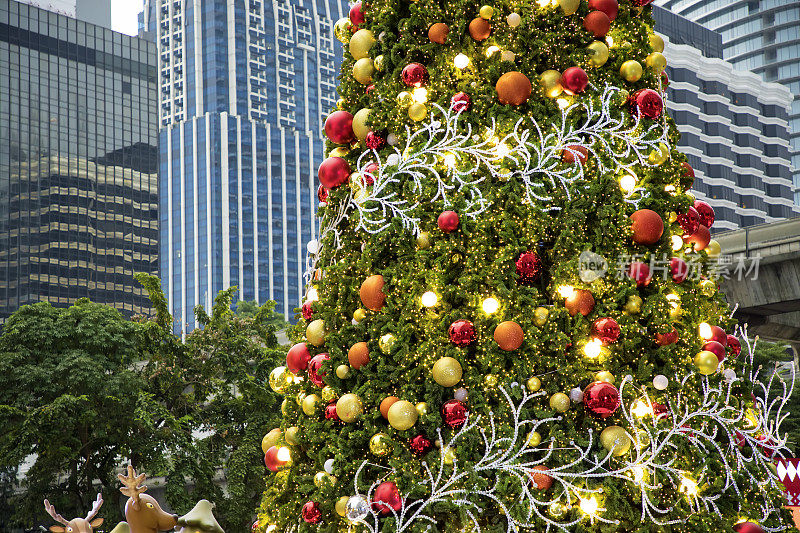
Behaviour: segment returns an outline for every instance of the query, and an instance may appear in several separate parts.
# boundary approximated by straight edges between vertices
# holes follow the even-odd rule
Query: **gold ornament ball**
[[[550,397],[549,404],[552,409],[560,413],[564,413],[569,410],[570,406],[570,401],[569,397],[565,394],[559,392],[554,394]]]
[[[609,60],[609,49],[607,45],[601,41],[594,41],[587,46],[586,48],[589,54],[589,61],[593,66],[598,67],[602,66]]]
[[[700,290],[703,295],[707,297],[712,297],[716,293],[717,289],[716,283],[711,280],[704,280],[700,282]]]
[[[442,450],[443,456],[443,462],[448,465],[452,465],[456,458],[455,451],[450,447],[445,447],[443,451]]]
[[[311,344],[317,347],[322,346],[325,341],[325,324],[323,319],[317,319],[308,324],[306,331],[306,338]]]
[[[488,20],[491,19],[494,13],[494,9],[490,6],[488,5],[484,5],[480,8],[479,12],[479,16],[484,19]]]
[[[335,506],[335,512],[341,517],[346,517],[346,508],[349,497],[343,496],[336,501]]]
[[[423,104],[419,103],[415,103],[410,105],[408,111],[408,116],[413,120],[418,122],[424,119],[427,115],[427,107]]]
[[[597,381],[600,381],[612,384],[613,385],[615,381],[615,377],[611,372],[607,371],[598,371],[595,376]]]
[[[558,4],[563,11],[565,15],[571,15],[575,13],[578,9],[580,5],[581,1],[579,0],[558,0]]]
[[[544,307],[537,307],[534,312],[534,323],[538,326],[544,326],[548,320],[549,314],[549,310]]]
[[[551,98],[556,98],[563,92],[563,88],[561,84],[561,73],[555,70],[547,70],[540,75],[540,85],[543,90],[545,95]]]
[[[620,74],[626,81],[631,82],[635,82],[642,78],[643,73],[643,69],[641,64],[637,61],[633,60],[629,60],[624,62],[621,66],[620,70]]]
[[[665,44],[663,38],[662,38],[656,34],[651,34],[649,37],[649,42],[651,47],[654,51],[659,53],[663,53],[665,48]]]
[[[498,379],[496,375],[492,374],[487,374],[484,378],[484,385],[487,387],[492,388],[496,387],[498,383]]]
[[[641,312],[641,307],[643,302],[642,298],[636,295],[630,295],[625,305],[624,309],[626,313],[631,314],[637,314]]]
[[[407,91],[402,91],[397,95],[396,99],[399,105],[406,107],[411,105],[414,101],[413,95]]]
[[[356,322],[360,322],[364,320],[366,318],[367,314],[366,310],[362,308],[360,308],[353,312],[353,318]]]
[[[378,55],[374,60],[374,66],[377,71],[382,72],[384,71],[386,64],[385,66],[386,61],[384,55]]]
[[[336,413],[339,418],[346,423],[354,422],[362,413],[362,403],[360,399],[356,394],[349,393],[340,397],[336,404]]]
[[[351,29],[352,25],[350,20],[346,17],[340,19],[335,23],[334,30],[335,37],[343,44],[347,44],[350,39],[351,35]]]
[[[345,99],[341,98],[340,97],[337,101],[336,105],[338,109],[343,110],[345,109],[347,103]]]
[[[533,393],[533,392],[537,392],[541,387],[541,382],[540,378],[534,376],[528,379],[526,384],[529,391]]]
[[[648,162],[654,165],[658,166],[664,163],[668,160],[669,156],[669,147],[665,143],[661,142],[657,148],[652,149],[648,157]]]
[[[418,248],[422,249],[426,249],[430,247],[430,234],[427,232],[420,232],[416,239],[416,243]]]
[[[388,436],[382,433],[377,433],[371,437],[369,444],[370,451],[375,455],[380,457],[388,455],[392,448],[391,442]]]
[[[423,416],[428,414],[429,410],[429,405],[425,402],[420,402],[415,405],[415,408],[419,416]]]
[[[373,59],[366,57],[366,58],[358,59],[353,66],[353,75],[356,81],[366,86],[372,82],[372,76],[375,71]]]
[[[614,425],[605,428],[600,435],[600,440],[603,447],[607,450],[612,452],[616,458],[625,454],[630,450],[632,443],[630,436],[628,434],[622,427]]]
[[[383,353],[387,355],[391,353],[395,345],[396,341],[396,337],[391,333],[387,333],[379,338],[379,348]]]
[[[307,394],[303,391],[301,391],[296,394],[295,399],[296,402],[298,406],[302,406],[303,400],[306,398]]]
[[[710,375],[716,372],[719,365],[719,361],[716,355],[712,352],[706,350],[702,350],[694,357],[694,363],[698,370],[703,375]]]
[[[332,157],[345,157],[350,151],[350,149],[346,147],[337,147],[330,151],[329,156]]]
[[[289,412],[289,399],[285,397],[281,404],[281,412],[283,416],[287,416]]]
[[[531,431],[527,436],[527,440],[526,442],[527,446],[532,447],[536,447],[541,443],[542,439],[541,435],[535,431]]]
[[[352,126],[356,136],[359,141],[364,141],[370,130],[367,123],[371,109],[369,108],[362,108],[354,114]]]
[[[391,405],[388,411],[388,421],[393,428],[399,431],[403,431],[409,429],[414,426],[418,418],[418,413],[415,407],[411,402],[404,400],[400,400]]]
[[[376,41],[372,32],[366,29],[357,30],[350,39],[349,44],[349,50],[355,60],[369,57],[369,52]]]
[[[549,514],[555,518],[559,518],[565,515],[569,509],[566,505],[559,501],[553,501],[548,508]]]
[[[508,15],[506,20],[508,25],[513,28],[514,28],[518,27],[521,23],[522,20],[520,15],[515,12],[513,12]]]
[[[323,402],[329,403],[337,398],[337,393],[333,388],[329,386],[325,386],[322,390],[321,394]]]
[[[711,239],[708,245],[705,250],[709,258],[715,259],[721,255],[721,245],[717,240]]]
[[[284,366],[280,366],[273,369],[270,373],[268,380],[271,389],[278,394],[283,394],[290,384],[291,384],[292,376],[291,372]]]
[[[648,433],[644,430],[638,430],[636,434],[636,439],[638,442],[640,447],[644,448],[650,444],[650,438]]]
[[[646,65],[657,73],[663,72],[666,67],[667,63],[665,56],[659,52],[653,52],[646,57]]]
[[[299,436],[299,427],[294,426],[287,429],[284,436],[287,443],[291,445],[300,445]]]
[[[458,383],[462,377],[462,366],[457,360],[451,357],[441,357],[434,365],[432,371],[432,375],[435,382],[441,386],[446,387],[452,387]]]
[[[348,365],[342,364],[343,365],[339,365],[336,369],[336,374],[339,379],[346,379],[349,377],[350,373],[350,368]]]
[[[314,415],[318,404],[320,402],[320,398],[315,394],[311,394],[304,397],[302,401],[302,408],[304,413],[308,416]]]
[[[277,445],[282,438],[283,434],[280,428],[274,428],[265,435],[262,440],[262,451],[266,454],[268,449],[273,446]]]

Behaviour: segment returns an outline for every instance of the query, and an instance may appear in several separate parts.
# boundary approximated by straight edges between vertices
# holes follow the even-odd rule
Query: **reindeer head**
[[[92,509],[85,518],[78,518],[68,521],[58,514],[52,504],[46,498],[44,501],[45,511],[56,521],[64,526],[53,525],[49,528],[52,533],[93,533],[94,528],[98,527],[103,524],[104,518],[94,518],[103,502],[102,496],[98,493]]]
[[[143,493],[148,489],[142,483],[146,478],[146,474],[137,475],[135,469],[129,464],[127,470],[127,475],[117,474],[123,485],[119,490],[129,498],[125,506],[125,516],[132,533],[155,533],[172,529],[177,523],[177,515],[172,515],[162,510],[158,502],[151,496]]]

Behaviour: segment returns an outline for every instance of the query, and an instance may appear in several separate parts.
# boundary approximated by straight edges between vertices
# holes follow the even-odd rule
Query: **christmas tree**
[[[328,156],[319,168],[321,233],[312,244],[307,297],[286,366],[274,369],[269,386],[285,395],[282,425],[264,438],[265,461],[270,470],[258,524],[261,531],[453,532],[457,531],[716,532],[788,531],[791,526],[772,461],[789,453],[779,426],[789,390],[774,378],[763,384],[744,330],[734,333],[731,313],[713,275],[720,247],[710,236],[714,209],[690,195],[694,172],[675,148],[679,133],[664,111],[666,60],[646,0],[504,0],[483,4],[470,0],[387,0],[355,5],[334,31],[346,47],[337,106],[327,117]]]

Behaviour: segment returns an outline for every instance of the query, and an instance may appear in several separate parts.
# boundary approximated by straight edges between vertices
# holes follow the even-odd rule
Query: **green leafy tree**
[[[795,384],[793,393],[785,407],[784,414],[788,414],[781,427],[781,432],[787,434],[789,439],[788,446],[796,453],[800,453],[800,373],[797,369],[794,354],[790,347],[779,343],[773,343],[759,340],[756,344],[755,350],[754,365],[761,368],[760,376],[762,381],[766,382],[773,373],[777,372],[781,379],[789,385],[792,377],[792,372],[789,366],[795,364]],[[781,391],[775,390],[776,394]]]

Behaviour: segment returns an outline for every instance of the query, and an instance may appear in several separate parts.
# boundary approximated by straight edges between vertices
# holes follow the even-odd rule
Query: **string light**
[[[701,338],[705,340],[710,340],[713,336],[713,332],[711,327],[708,323],[704,322],[698,325],[698,333]]]
[[[599,508],[599,503],[596,498],[592,496],[588,498],[581,498],[579,505],[580,509],[586,514],[590,516],[594,516],[597,512]]]
[[[651,408],[644,399],[639,399],[634,405],[631,410],[632,413],[639,418],[643,418],[653,413]]]
[[[601,340],[594,338],[585,345],[583,351],[585,356],[589,358],[596,358],[600,356],[602,352],[603,345]]]
[[[674,196],[675,194],[676,196],[677,191],[676,187],[674,185],[670,184],[671,185],[666,185],[664,188],[665,192],[666,192]]]
[[[682,237],[678,235],[672,235],[671,238],[671,246],[673,251],[680,251],[682,248],[684,243]]]
[[[627,174],[620,179],[620,187],[622,191],[629,194],[629,193],[633,192],[636,187],[636,178],[629,174]]]
[[[568,298],[572,297],[575,293],[575,291],[574,287],[567,285],[562,285],[564,286],[559,286],[557,290],[559,294],[562,298]]]
[[[469,64],[469,57],[464,54],[457,54],[454,59],[454,66],[461,70],[466,69]]]
[[[423,104],[427,102],[428,90],[423,87],[418,87],[413,89],[412,95],[415,102],[418,103]]]
[[[692,497],[697,495],[699,491],[698,486],[696,482],[685,475],[684,475],[681,480],[679,491],[684,494]]]
[[[486,56],[489,57],[495,53],[500,51],[500,47],[496,46],[497,45],[493,45],[489,47],[488,47],[486,51]]]
[[[430,291],[426,291],[421,297],[421,301],[422,305],[429,308],[435,306],[438,302],[438,297],[435,292]]]
[[[560,98],[556,100],[558,107],[563,110],[569,106],[569,101],[564,98]]]
[[[482,305],[483,311],[488,314],[492,314],[498,311],[499,307],[499,301],[492,297],[490,297],[483,300]]]

